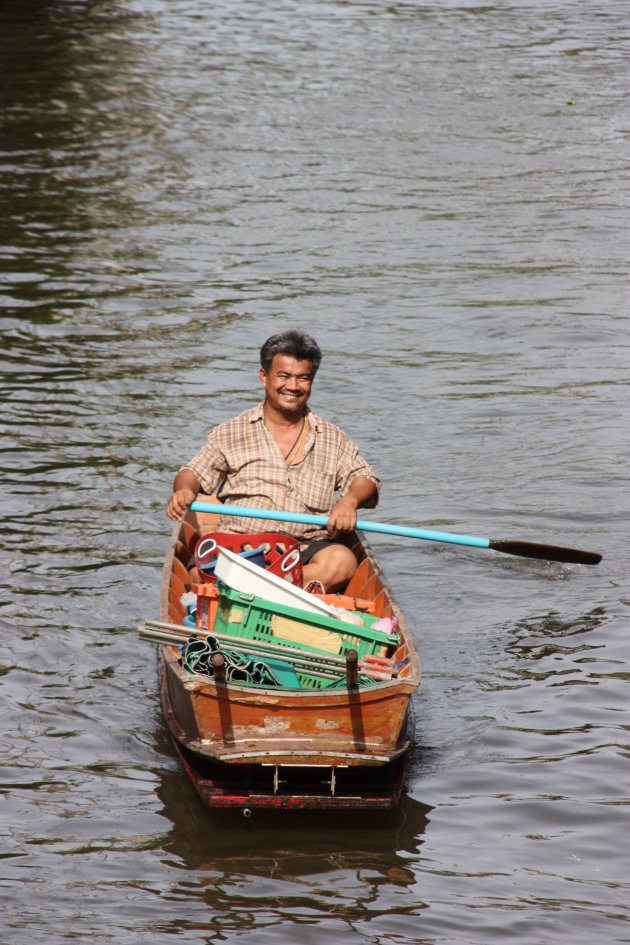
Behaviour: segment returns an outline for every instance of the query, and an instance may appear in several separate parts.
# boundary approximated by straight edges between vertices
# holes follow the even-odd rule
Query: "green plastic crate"
[[[338,680],[332,680],[319,676],[314,673],[306,674],[299,671],[298,675],[301,687],[302,689],[316,690],[344,689],[348,686],[346,675],[340,676]],[[357,683],[361,687],[375,685],[378,681],[363,673],[359,673]],[[284,688],[294,688],[290,684]]]
[[[367,655],[379,654],[398,643],[398,635],[372,629],[372,625],[379,619],[375,616],[358,612],[364,626],[353,625],[322,614],[315,614],[261,599],[253,595],[245,594],[228,587],[219,580],[217,584],[220,594],[219,604],[213,630],[216,633],[287,646],[304,651],[330,655],[330,650],[284,638],[275,633],[271,623],[275,614],[304,625],[334,632],[341,637],[339,655],[344,656],[350,648],[356,650],[360,659]]]

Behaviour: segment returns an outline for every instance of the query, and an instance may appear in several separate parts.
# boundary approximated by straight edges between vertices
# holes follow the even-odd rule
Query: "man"
[[[357,508],[376,506],[380,484],[372,469],[359,455],[357,446],[337,427],[312,412],[307,405],[313,381],[321,360],[321,351],[313,338],[294,330],[271,336],[260,349],[260,379],[266,396],[258,406],[211,430],[206,443],[193,459],[182,467],[176,477],[166,513],[172,520],[180,520],[200,491],[211,494],[218,489],[219,499],[228,504],[328,516],[327,528],[282,522],[281,530],[301,541],[304,586],[319,582],[328,593],[344,588],[358,565],[354,555],[342,538],[355,528]],[[244,533],[252,530],[246,520],[224,517],[219,521],[218,530]],[[257,519],[257,530],[278,532],[278,522]],[[336,490],[342,496],[335,501]]]

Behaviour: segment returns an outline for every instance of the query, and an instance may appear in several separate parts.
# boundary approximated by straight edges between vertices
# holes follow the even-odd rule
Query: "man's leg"
[[[353,553],[347,546],[340,544],[332,544],[315,553],[303,568],[303,583],[305,587],[312,580],[321,581],[326,591],[332,593],[344,589],[357,567],[357,561]]]

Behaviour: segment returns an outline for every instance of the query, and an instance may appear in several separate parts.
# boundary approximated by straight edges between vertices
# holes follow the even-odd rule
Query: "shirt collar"
[[[260,402],[258,406],[252,409],[250,417],[250,422],[264,421],[264,400]],[[308,404],[306,407],[306,415],[309,426],[316,430],[318,429],[317,416],[312,411]]]
[[[251,410],[250,417],[250,422],[264,421],[264,414],[263,412],[264,400],[259,403],[259,405]]]

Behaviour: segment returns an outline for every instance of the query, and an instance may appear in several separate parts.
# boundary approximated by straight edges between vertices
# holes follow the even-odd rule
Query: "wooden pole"
[[[356,650],[351,649],[346,652],[346,671],[347,683],[349,687],[356,687],[358,682],[358,654]]]
[[[223,654],[216,651],[212,656],[211,659],[214,677],[217,681],[222,682],[225,680],[226,673],[225,658]]]

